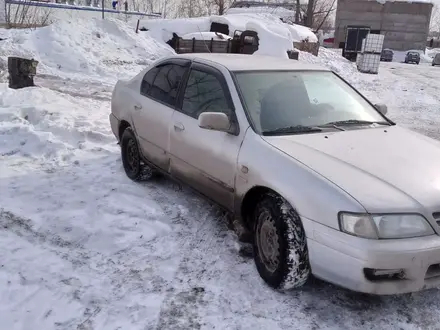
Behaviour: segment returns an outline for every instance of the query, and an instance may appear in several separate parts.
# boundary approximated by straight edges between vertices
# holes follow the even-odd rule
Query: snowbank
[[[430,57],[432,59],[434,58],[436,54],[440,53],[440,48],[432,48],[430,49],[426,49],[426,55]]]
[[[303,26],[286,24],[280,21],[278,16],[270,14],[262,14],[251,13],[247,14],[229,14],[221,16],[215,16],[194,18],[188,19],[142,20],[139,26],[148,29],[148,34],[154,38],[166,42],[171,39],[173,32],[180,36],[191,34],[202,33],[210,30],[211,22],[226,24],[229,26],[229,35],[233,36],[235,30],[248,30],[257,31],[259,38],[259,49],[256,54],[287,57],[286,51],[293,49],[293,42],[298,42],[307,39],[311,42],[317,42],[318,40],[315,34],[308,28]]]
[[[229,40],[233,38],[229,36],[221,33],[215,32],[194,32],[196,33],[191,33],[183,35],[182,38],[185,39],[190,39],[194,38],[198,40],[202,38],[204,39],[202,40],[212,40],[210,39],[219,40]]]
[[[8,39],[1,42],[0,53],[0,61],[5,62],[8,56],[20,56],[39,60],[38,72],[65,77],[76,78],[86,75],[95,79],[104,79],[131,76],[153,60],[166,54],[173,53],[168,47],[145,34],[137,34],[128,24],[116,19],[77,19],[69,21],[58,21],[49,26],[32,30],[0,30],[0,36],[4,31]]]
[[[295,18],[295,11],[291,10],[281,7],[277,7],[259,6],[261,7],[230,8],[224,13],[227,14],[243,14],[256,13],[258,14],[265,13],[274,15],[284,19],[290,19],[294,20]]]

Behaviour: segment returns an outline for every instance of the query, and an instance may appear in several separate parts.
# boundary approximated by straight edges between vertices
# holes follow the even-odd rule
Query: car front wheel
[[[129,126],[123,133],[121,140],[121,156],[123,164],[124,169],[127,176],[131,179],[135,181],[139,181],[149,179],[153,174],[152,169],[149,167],[144,165],[142,161],[136,137],[132,129]]]
[[[305,233],[299,215],[290,205],[285,199],[275,194],[270,193],[265,195],[257,204],[253,214],[254,226],[253,240],[254,248],[254,258],[257,269],[263,280],[270,286],[276,289],[286,290],[300,287],[305,284],[310,274],[310,268]]]

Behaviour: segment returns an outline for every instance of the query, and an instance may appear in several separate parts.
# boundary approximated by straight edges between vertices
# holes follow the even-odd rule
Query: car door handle
[[[184,124],[179,123],[175,123],[174,126],[174,130],[177,131],[182,131],[186,128],[182,125]]]
[[[134,107],[134,109],[138,111],[142,109],[142,106],[139,104],[135,104]]]

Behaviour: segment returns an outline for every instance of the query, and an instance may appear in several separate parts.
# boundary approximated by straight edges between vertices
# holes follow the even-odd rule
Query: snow
[[[6,61],[6,56],[18,56],[35,59],[40,61],[38,69],[42,73],[61,76],[67,78],[79,78],[86,75],[95,79],[124,77],[130,75],[133,69],[133,64],[140,69],[156,58],[172,52],[167,46],[145,34],[136,34],[132,28],[120,20],[114,19],[103,20],[99,19],[77,19],[73,21],[58,21],[54,24],[34,30],[3,30],[8,40],[1,41],[0,54],[0,60]]]
[[[313,278],[303,289],[280,293],[270,289],[260,280],[252,260],[227,226],[222,211],[186,188],[181,189],[163,177],[144,183],[133,183],[123,172],[118,146],[109,126],[110,99],[116,78],[135,75],[153,59],[171,53],[166,47],[146,34],[135,35],[132,28],[115,21],[85,20],[78,22],[59,22],[52,26],[31,31],[0,30],[0,36],[10,36],[14,40],[1,41],[1,65],[10,54],[26,54],[40,60],[36,82],[39,87],[17,90],[8,89],[3,76],[0,88],[0,328],[5,330],[124,329],[274,329],[436,329],[440,321],[439,289],[392,297],[377,297],[353,293]],[[321,48],[318,57],[301,51],[300,61],[320,64],[331,68],[349,81],[373,102],[383,102],[389,105],[389,116],[398,123],[440,140],[439,89],[438,69],[425,64],[381,63],[378,75],[360,74],[354,64],[343,59],[338,51]]]
[[[233,38],[229,36],[221,33],[215,32],[194,32],[196,33],[191,33],[183,35],[182,38],[185,39],[192,39],[194,38],[198,40],[212,40],[210,39],[219,40],[229,40]]]
[[[245,14],[228,14],[220,16],[201,17],[188,19],[166,19],[142,20],[139,25],[148,29],[147,34],[156,39],[165,42],[171,39],[173,32],[180,36],[191,34],[204,33],[210,30],[211,22],[226,24],[229,26],[229,35],[233,36],[235,30],[250,30],[258,32],[259,42],[259,49],[256,54],[264,55],[279,56],[287,58],[287,50],[292,50],[294,41],[298,42],[306,39],[310,42],[317,42],[318,40],[316,36],[309,28],[298,25],[292,25],[281,22],[278,16],[265,13],[249,13]]]
[[[230,8],[224,13],[227,14],[239,14],[258,13],[256,14],[262,13],[266,13],[274,15],[280,17],[280,18],[293,19],[295,18],[295,11],[287,9],[283,7],[276,7],[260,6],[258,7]]]

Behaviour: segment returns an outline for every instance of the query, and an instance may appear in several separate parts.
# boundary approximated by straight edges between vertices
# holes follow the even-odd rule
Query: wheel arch
[[[249,229],[251,229],[251,219],[250,217],[254,208],[256,204],[261,198],[263,196],[267,194],[275,194],[281,197],[286,198],[282,194],[266,186],[259,185],[253,187],[246,192],[242,200],[240,207],[240,215],[244,225]],[[295,209],[294,205],[288,201],[291,206]]]
[[[119,141],[121,141],[123,132],[129,127],[131,127],[131,126],[129,122],[125,120],[121,120],[119,127],[118,132]]]

